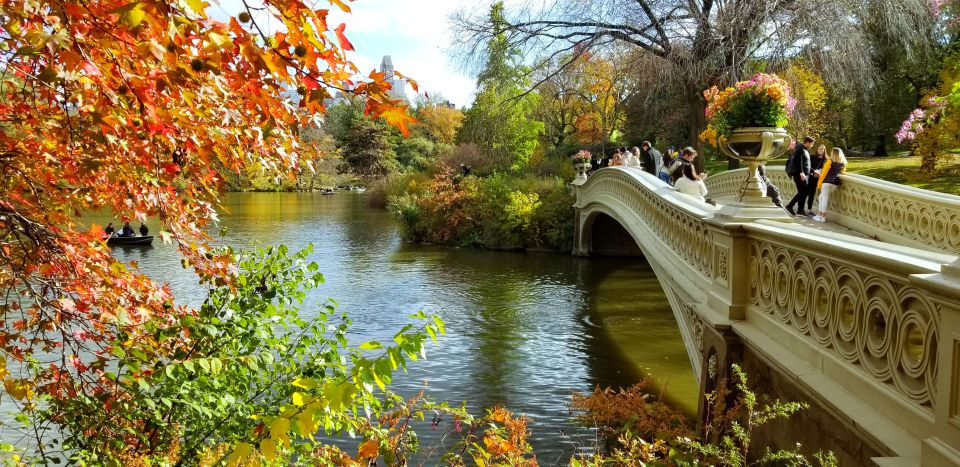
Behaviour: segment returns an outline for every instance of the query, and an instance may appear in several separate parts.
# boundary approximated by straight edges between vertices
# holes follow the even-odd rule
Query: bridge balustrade
[[[734,343],[760,356],[877,452],[893,460],[884,465],[960,465],[960,247],[960,198],[894,186],[865,177],[845,176],[843,186],[831,203],[830,219],[851,228],[868,228],[883,241],[817,230],[797,224],[771,221],[728,222],[715,215],[719,209],[677,193],[661,181],[634,168],[599,169],[584,185],[577,187],[575,252],[585,255],[591,251],[591,219],[603,213],[619,221],[640,246],[668,295],[703,391],[710,390],[736,353],[729,350]],[[734,198],[746,174],[743,170],[710,177],[708,186],[714,199]],[[770,169],[769,176],[789,194],[793,185],[782,170]],[[898,217],[914,226],[908,227],[890,219]]]
[[[829,221],[844,226],[886,242],[897,243],[924,249],[933,249],[960,256],[960,196],[931,192],[855,174],[842,175],[842,189],[837,190],[832,196],[828,214]],[[746,176],[745,168],[710,176],[706,181],[710,198],[735,198],[740,191],[740,187]],[[781,167],[766,167],[767,174],[771,181],[780,188],[785,204],[796,192],[794,183]]]

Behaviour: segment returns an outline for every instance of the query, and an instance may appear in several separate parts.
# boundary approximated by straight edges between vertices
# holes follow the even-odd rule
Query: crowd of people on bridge
[[[793,180],[797,189],[797,193],[786,206],[787,211],[792,215],[809,216],[819,222],[825,222],[831,195],[841,184],[840,175],[846,171],[847,161],[843,151],[835,146],[828,157],[825,145],[820,145],[812,158],[809,152],[815,142],[814,137],[806,136],[802,144],[798,145],[785,164],[785,171]],[[811,209],[818,189],[820,193],[817,213]]]
[[[692,147],[687,147],[676,153],[672,147],[667,148],[666,152],[662,153],[653,147],[649,141],[644,141],[640,147],[633,147],[631,151],[624,147],[617,148],[609,160],[598,160],[597,165],[634,167],[642,170],[673,186],[677,191],[695,198],[702,202],[706,200],[707,190],[704,180],[708,174],[698,172],[695,167],[694,162],[699,153]]]
[[[819,222],[825,222],[831,196],[841,183],[840,174],[845,173],[847,161],[841,148],[833,148],[828,155],[826,145],[820,144],[812,156],[810,152],[816,140],[808,135],[794,148],[785,165],[785,171],[796,185],[796,193],[784,207],[779,188],[767,177],[763,166],[760,167],[760,180],[773,204],[784,209],[794,216],[808,216]],[[658,178],[673,187],[676,191],[703,202],[712,202],[707,198],[708,190],[704,181],[708,174],[697,171],[694,161],[699,154],[693,147],[686,147],[677,153],[669,146],[663,154],[647,140],[640,145],[629,150],[625,147],[616,148],[610,159],[598,159],[595,166],[622,166],[638,168]],[[814,212],[815,200],[818,206]]]

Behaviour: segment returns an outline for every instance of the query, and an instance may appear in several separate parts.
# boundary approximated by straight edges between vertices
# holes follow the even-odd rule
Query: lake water
[[[655,276],[642,259],[578,258],[566,254],[503,252],[418,245],[402,242],[389,213],[367,207],[362,194],[341,192],[333,196],[292,193],[237,193],[226,195],[220,225],[228,230],[224,241],[236,246],[285,243],[293,250],[314,244],[312,260],[318,262],[327,282],[312,293],[314,301],[333,297],[353,320],[351,341],[387,340],[409,320],[406,315],[420,310],[442,316],[448,333],[427,350],[427,361],[412,362],[409,374],[395,377],[393,389],[404,394],[416,393],[426,382],[428,394],[435,400],[466,401],[475,414],[498,403],[533,419],[531,441],[542,465],[565,464],[573,451],[595,446],[593,432],[574,423],[566,405],[573,391],[591,391],[594,386],[629,386],[650,372],[669,402],[692,414],[696,411],[697,387],[677,325]],[[169,281],[180,302],[196,305],[205,297],[192,272],[182,269],[176,250],[157,241],[152,248],[115,248],[114,256],[123,261],[137,261],[142,271],[156,280]],[[429,428],[421,440],[425,448],[431,442]]]

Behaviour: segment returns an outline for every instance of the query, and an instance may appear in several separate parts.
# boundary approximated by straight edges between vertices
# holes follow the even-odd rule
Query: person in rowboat
[[[132,227],[129,222],[130,221],[125,221],[124,226],[123,226],[119,235],[121,237],[130,237],[134,236],[134,231]]]

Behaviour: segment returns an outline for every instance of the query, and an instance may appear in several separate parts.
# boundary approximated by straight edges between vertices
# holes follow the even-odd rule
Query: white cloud
[[[477,0],[357,0],[349,4],[352,10],[350,14],[341,12],[333,6],[327,23],[332,27],[346,22],[346,34],[357,50],[349,56],[363,74],[379,66],[383,55],[391,55],[396,70],[417,81],[421,93],[440,94],[461,108],[472,102],[475,90],[475,81],[456,67],[446,51],[452,40],[448,16],[460,8],[478,8]],[[214,18],[223,20],[242,11],[242,3],[238,0],[222,0],[210,8],[209,12]],[[317,0],[317,8],[327,4],[327,0]],[[266,28],[280,27],[275,21]],[[408,87],[408,95],[412,98],[414,94],[412,89]]]
[[[348,36],[358,49],[354,58],[361,70],[371,70],[370,62],[378,66],[383,55],[391,55],[395,69],[417,81],[421,92],[440,94],[461,107],[473,101],[475,81],[457,68],[445,52],[452,39],[448,17],[460,7],[475,4],[464,0],[410,0],[406,1],[386,0],[359,0],[351,4],[352,14],[331,13],[330,24],[346,23]],[[408,94],[412,97],[414,92],[408,87]]]

